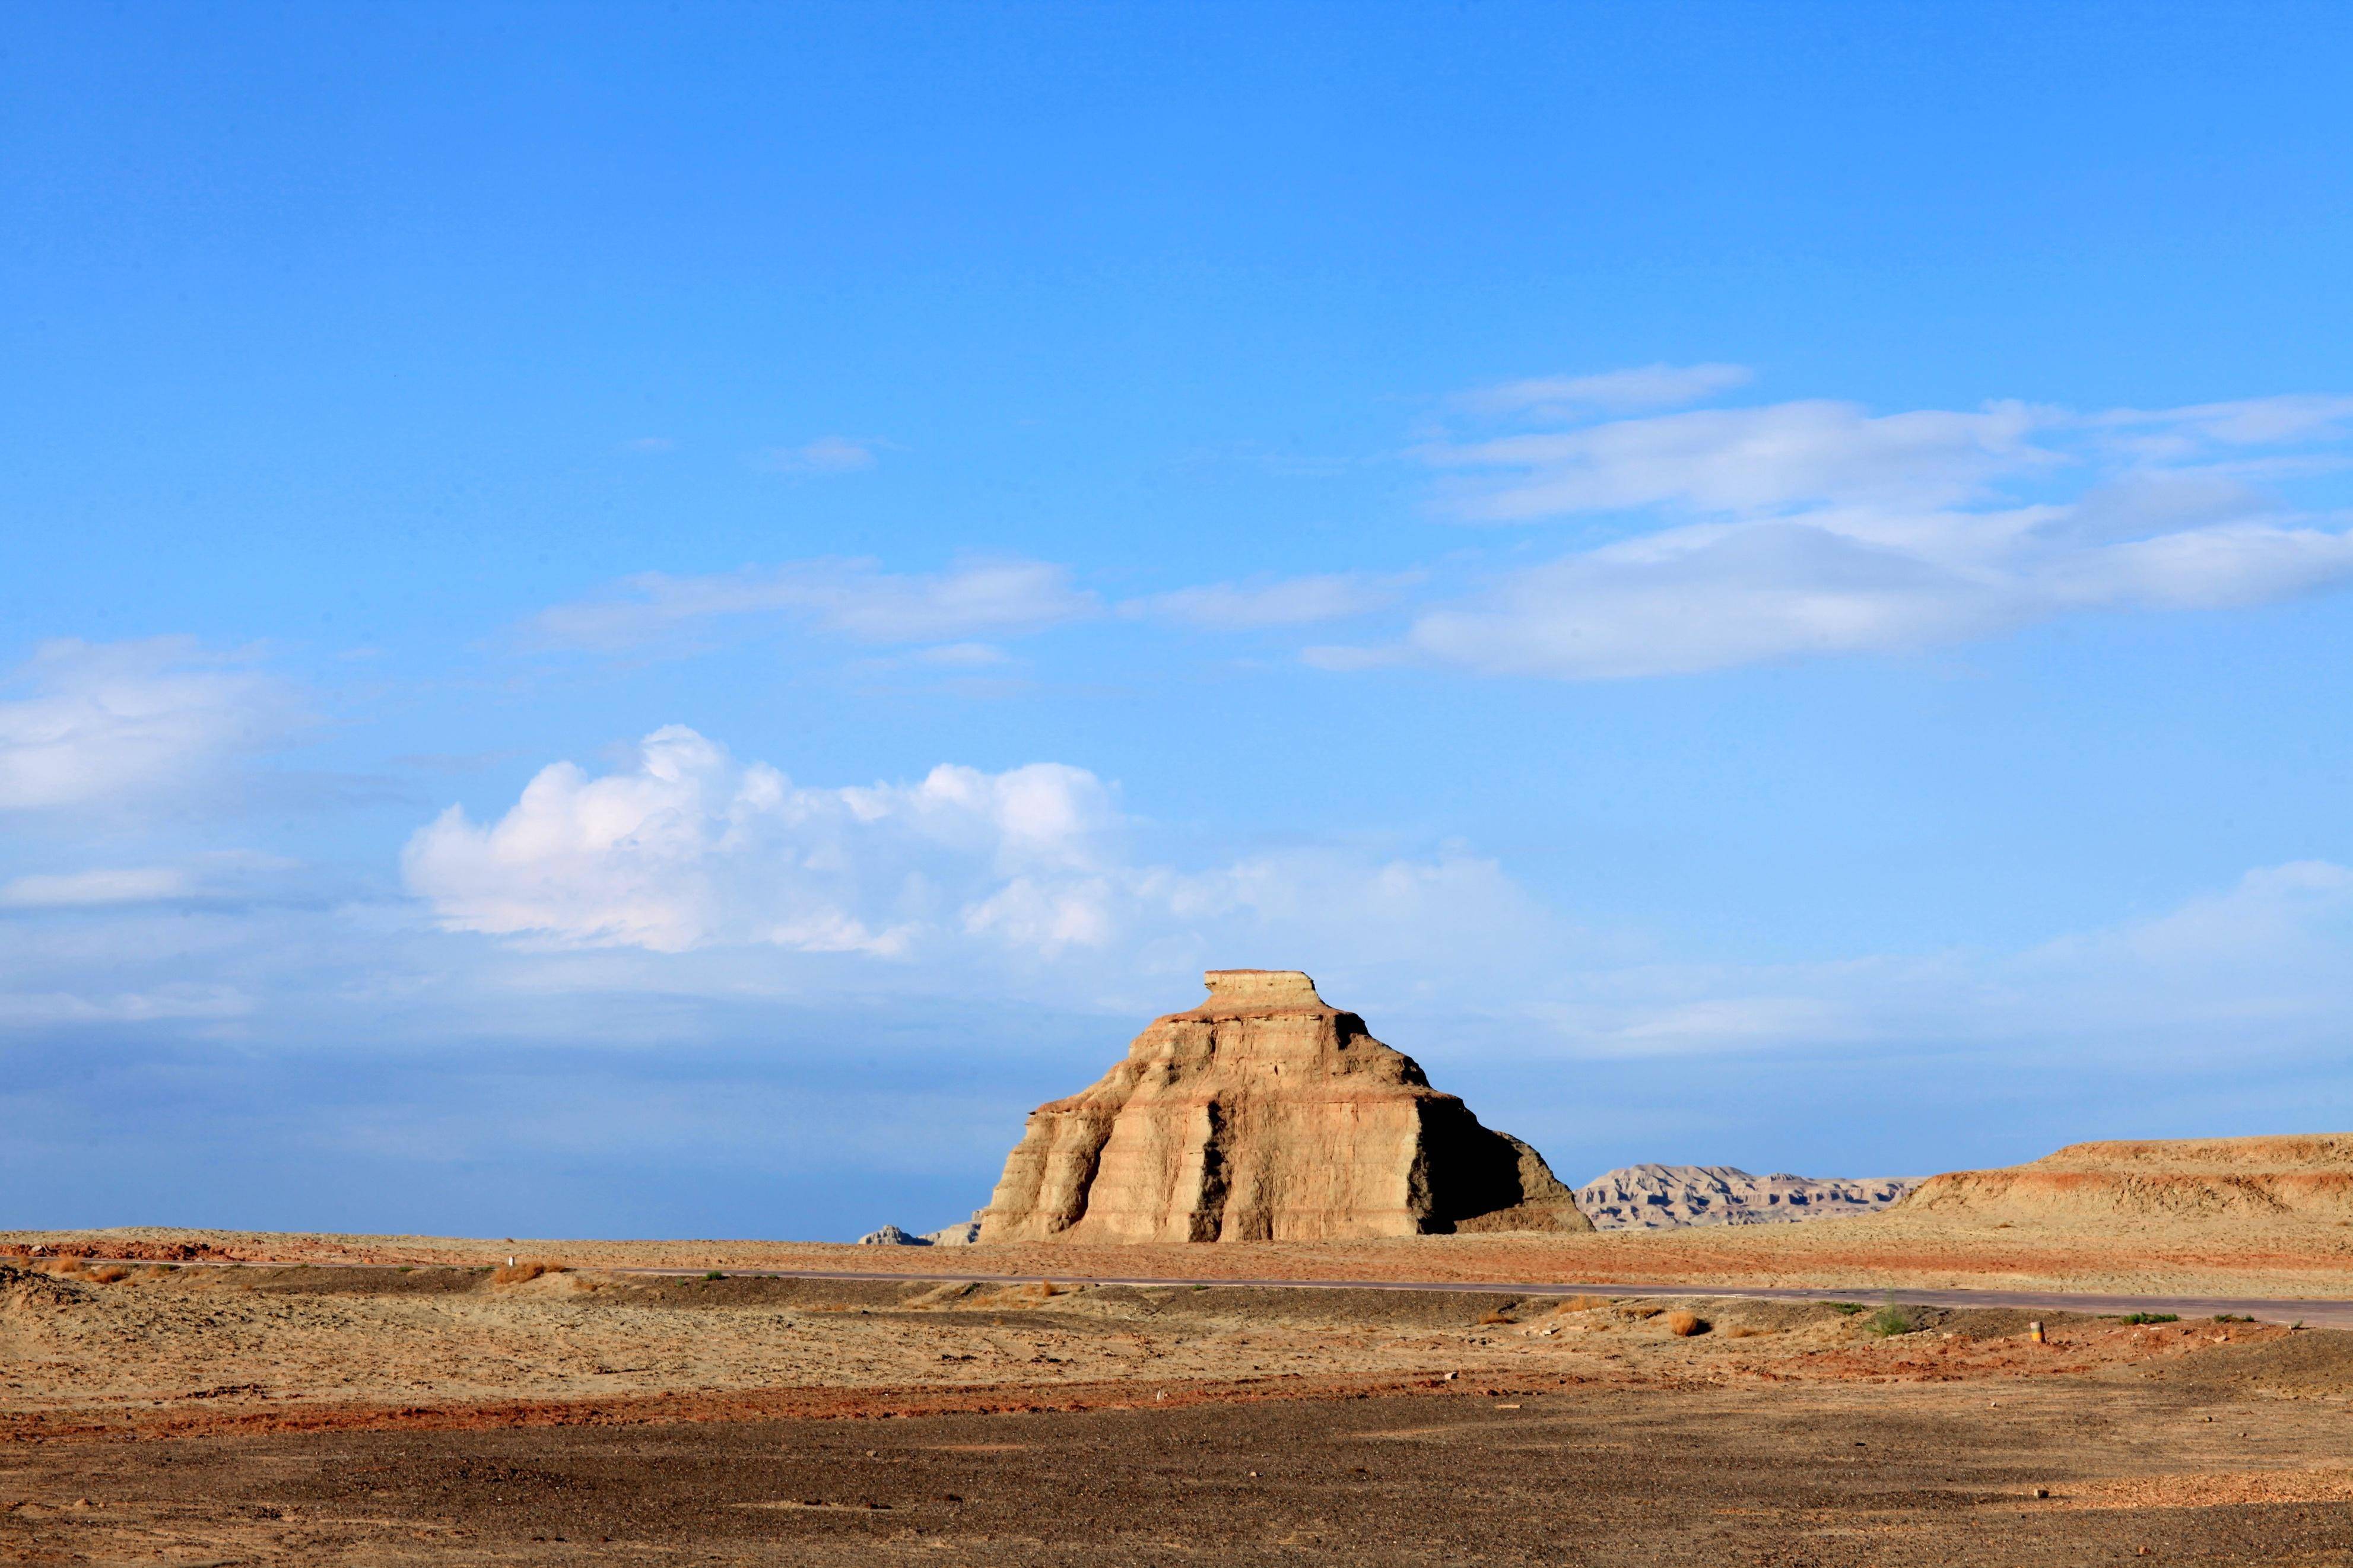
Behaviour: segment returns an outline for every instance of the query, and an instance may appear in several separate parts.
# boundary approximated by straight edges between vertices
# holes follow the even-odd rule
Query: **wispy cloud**
[[[1723,363],[1682,366],[1656,363],[1599,374],[1528,378],[1472,390],[1455,400],[1462,407],[1490,416],[1519,414],[1556,417],[1594,412],[1613,413],[1678,406],[1705,400],[1752,381],[1755,373],[1747,367]]]
[[[876,438],[826,435],[797,446],[766,447],[754,457],[754,466],[769,472],[810,475],[839,475],[869,470],[876,465],[878,450],[886,444]]]
[[[27,874],[0,884],[0,907],[17,909],[54,909],[168,900],[185,897],[195,887],[187,870],[174,866],[95,869],[71,873]]]
[[[1172,620],[1216,630],[1243,630],[1313,624],[1358,616],[1394,605],[1415,576],[1342,573],[1233,584],[1206,584],[1126,602],[1119,606],[1123,616]]]
[[[530,624],[534,640],[548,647],[610,650],[643,646],[702,623],[732,617],[775,616],[870,644],[932,643],[1033,632],[1098,613],[1097,598],[1071,585],[1067,568],[1038,562],[980,562],[930,574],[889,574],[867,561],[812,561],[694,577],[649,573],[625,579],[603,595],[543,610]]]
[[[2264,604],[2353,582],[2353,516],[2299,510],[2264,486],[2279,477],[2322,472],[2353,459],[2353,398],[2289,396],[2170,409],[2081,413],[2017,402],[1879,416],[1852,404],[1813,401],[1601,420],[1568,396],[1527,393],[1485,405],[1531,428],[1430,441],[1419,453],[1440,478],[1440,509],[1465,521],[1525,524],[1574,520],[1618,537],[1496,576],[1476,592],[1422,605],[1398,643],[1308,649],[1309,662],[1339,669],[1419,660],[1496,674],[1597,679],[1686,673],[1792,658],[1904,649],[1994,634],[2063,614],[2091,611],[2221,608]]]
[[[280,743],[302,720],[292,689],[234,658],[206,652],[190,638],[161,638],[107,645],[65,639],[45,643],[6,681],[28,695],[0,701],[0,809],[66,808],[185,793],[216,780],[233,759]]]

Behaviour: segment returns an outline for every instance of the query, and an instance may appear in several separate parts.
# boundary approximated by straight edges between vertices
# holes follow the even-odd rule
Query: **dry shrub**
[[[1646,1321],[1660,1316],[1664,1310],[1657,1307],[1640,1306],[1624,1309],[1622,1315],[1630,1320],[1637,1321]]]
[[[79,1256],[62,1256],[47,1261],[44,1271],[53,1276],[77,1277],[86,1273],[87,1260]]]
[[[1509,1325],[1514,1323],[1516,1320],[1504,1312],[1497,1310],[1490,1310],[1481,1315],[1477,1321],[1478,1326],[1492,1326]]]
[[[501,1267],[493,1270],[491,1278],[494,1282],[501,1284],[519,1284],[550,1274],[570,1273],[569,1266],[554,1261],[541,1259],[523,1259],[511,1266]]]
[[[1725,1331],[1725,1337],[1733,1339],[1743,1339],[1767,1335],[1775,1331],[1749,1325],[1736,1325]]]
[[[97,1283],[109,1284],[119,1282],[130,1278],[132,1270],[122,1266],[110,1264],[90,1270],[87,1277]]]
[[[1556,1315],[1605,1310],[1610,1305],[1609,1299],[1591,1295],[1580,1295],[1561,1300],[1552,1309]]]
[[[1666,1315],[1665,1325],[1671,1333],[1679,1337],[1691,1337],[1706,1332],[1710,1326],[1706,1321],[1688,1311],[1676,1311]]]

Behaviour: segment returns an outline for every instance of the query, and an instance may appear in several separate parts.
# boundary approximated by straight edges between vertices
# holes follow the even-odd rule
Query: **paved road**
[[[773,1267],[735,1267],[723,1270],[730,1276],[842,1281],[1008,1284],[1051,1282],[1154,1286],[1367,1289],[1561,1296],[1582,1294],[1621,1297],[1728,1298],[1794,1301],[1823,1300],[1883,1301],[1955,1308],[2010,1308],[2096,1314],[2175,1313],[2185,1319],[2231,1314],[2267,1321],[2353,1330],[2353,1300],[2212,1298],[2170,1295],[2127,1296],[2052,1292],[1856,1287],[1828,1289],[1630,1282],[1377,1280],[993,1273],[984,1272],[802,1269]],[[618,1267],[599,1271],[640,1276],[699,1278],[711,1270],[693,1267]],[[398,1265],[312,1264],[316,1267],[394,1268]],[[245,1260],[252,1267],[292,1267],[266,1260]],[[220,1260],[205,1259],[195,1266],[227,1266]]]

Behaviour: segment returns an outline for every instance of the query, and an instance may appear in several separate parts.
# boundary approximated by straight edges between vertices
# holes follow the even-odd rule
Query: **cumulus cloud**
[[[1067,568],[1036,561],[975,562],[933,574],[889,574],[870,561],[809,561],[717,574],[678,576],[653,572],[631,576],[596,597],[547,608],[533,619],[532,635],[543,646],[605,650],[642,646],[699,624],[730,617],[776,616],[868,644],[941,643],[987,635],[1017,635],[1089,616],[1100,608],[1093,595],[1071,587]]]
[[[1474,966],[1526,956],[1562,928],[1490,860],[1461,851],[1404,858],[1330,847],[1290,847],[1188,867],[1139,850],[1143,826],[1120,809],[1116,790],[1088,770],[1043,762],[997,773],[944,763],[913,783],[808,787],[681,726],[648,735],[632,767],[596,778],[567,763],[544,768],[498,820],[479,824],[455,806],[411,837],[402,860],[406,883],[446,930],[489,933],[536,949],[630,948],[668,954],[760,947],[919,964],[934,983],[1003,991],[1007,966],[1075,962],[1124,974],[1165,973],[1269,952],[1378,963],[1459,949]]]
[[[0,809],[62,808],[183,793],[214,780],[233,759],[279,743],[300,721],[299,706],[285,684],[181,637],[110,644],[63,639],[44,643],[7,681],[26,695],[0,701]]]
[[[543,768],[499,822],[477,826],[455,806],[410,839],[402,861],[408,888],[429,901],[444,927],[578,945],[623,945],[674,952],[718,943],[764,943],[806,951],[902,954],[917,936],[947,922],[1013,918],[976,913],[987,899],[1018,888],[1050,915],[1033,915],[1022,929],[1042,946],[1085,940],[1095,929],[1074,908],[1088,900],[1102,841],[1118,820],[1109,789],[1087,771],[1044,763],[994,774],[944,764],[913,784],[801,788],[768,764],[738,763],[723,747],[680,725],[647,736],[633,771],[592,779],[571,763]]]
[[[1575,520],[1608,534],[1587,547],[1500,574],[1472,592],[1420,607],[1402,640],[1384,647],[1311,648],[1309,661],[1336,669],[1420,659],[1495,674],[1591,679],[1681,674],[1791,658],[1903,649],[1993,634],[2060,615],[2089,611],[2210,609],[2259,605],[2353,582],[2353,536],[2347,514],[2300,510],[2263,485],[2341,466],[2353,434],[2353,398],[2298,396],[2090,415],[2015,402],[1877,416],[1849,403],[1810,401],[1618,418],[1598,418],[1599,401],[1532,394],[1483,405],[1529,428],[1430,442],[1419,454],[1440,478],[1440,506],[1465,521],[1528,523]]]

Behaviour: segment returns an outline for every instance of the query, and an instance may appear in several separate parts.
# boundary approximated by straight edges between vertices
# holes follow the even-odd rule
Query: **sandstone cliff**
[[[1156,1020],[1133,1041],[1125,1058],[1086,1091],[1034,1110],[985,1213],[979,1239],[987,1243],[1048,1240],[1134,1242],[1358,1238],[1468,1230],[1589,1230],[1569,1193],[1528,1144],[1482,1126],[1458,1098],[1433,1090],[1412,1059],[1369,1036],[1360,1017],[1325,1005],[1307,975],[1294,971],[1210,971],[1207,1003]]]
[[[1918,1178],[1810,1178],[1778,1173],[1759,1177],[1737,1167],[1643,1164],[1611,1171],[1577,1189],[1577,1205],[1597,1229],[1657,1229],[1690,1226],[1791,1223],[1873,1212],[1894,1204],[1918,1184]]]
[[[2143,1218],[2263,1218],[2353,1221],[2353,1133],[2081,1143],[2019,1166],[1942,1174],[1928,1179],[1901,1205],[1903,1212],[2009,1221]]]

